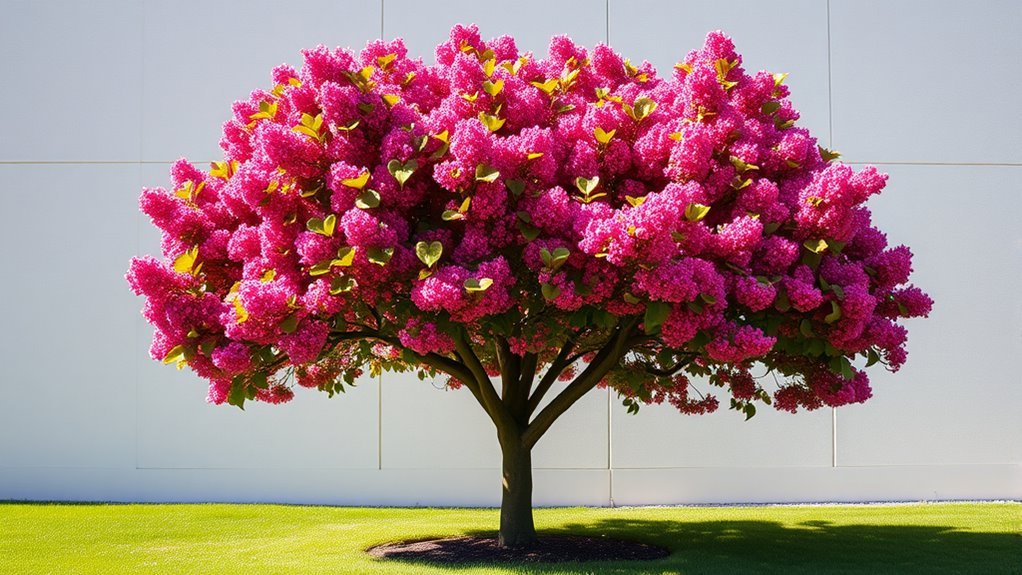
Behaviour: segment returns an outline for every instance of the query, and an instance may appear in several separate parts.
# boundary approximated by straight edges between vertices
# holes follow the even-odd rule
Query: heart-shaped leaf
[[[606,145],[613,138],[616,133],[616,129],[613,129],[608,132],[599,127],[595,127],[594,133],[596,140],[601,144]]]
[[[417,161],[413,158],[406,162],[402,162],[396,159],[390,160],[387,165],[388,170],[398,183],[402,187],[417,169],[418,165]]]
[[[586,196],[588,196],[598,187],[600,179],[597,175],[592,178],[577,177],[575,181],[576,187]]]
[[[343,246],[338,249],[337,258],[331,261],[331,266],[346,267],[351,266],[353,263],[354,257],[356,253],[356,248],[351,246]]]
[[[555,285],[547,283],[543,283],[541,286],[541,292],[543,296],[546,300],[551,301],[557,298],[561,293],[561,291],[559,287]]]
[[[367,256],[369,261],[378,265],[384,266],[389,262],[393,255],[394,249],[390,247],[386,248],[369,248],[367,251]]]
[[[465,280],[464,285],[465,290],[471,293],[478,292],[483,292],[493,285],[493,279],[484,277],[479,279],[471,278]]]
[[[817,254],[821,253],[827,249],[828,245],[827,241],[823,239],[815,240],[810,240],[805,241],[803,245],[807,249],[812,252]]]
[[[361,209],[370,209],[378,207],[380,204],[380,195],[377,191],[370,189],[365,189],[356,197],[355,206]]]
[[[297,328],[299,321],[298,317],[293,314],[283,320],[279,325],[279,327],[283,333],[288,334],[295,332]]]
[[[421,241],[416,244],[415,249],[418,259],[429,268],[432,268],[440,258],[443,252],[443,245],[438,241],[433,241],[428,243],[424,241]]]
[[[499,177],[500,172],[489,166],[484,164],[480,164],[476,166],[475,175],[475,180],[491,183]]]
[[[524,182],[520,180],[506,180],[505,183],[506,187],[510,190],[515,197],[519,196],[524,192],[525,186]]]
[[[709,206],[696,203],[691,203],[686,206],[684,216],[688,221],[695,222],[702,220],[707,215],[710,210]]]
[[[336,228],[336,215],[330,214],[323,219],[315,218],[308,220],[307,225],[308,230],[331,238]]]
[[[482,85],[484,91],[491,96],[495,96],[501,92],[504,86],[504,79],[499,79],[494,82],[489,80],[483,82]]]
[[[503,126],[506,120],[496,115],[487,114],[484,112],[479,112],[479,119],[490,132],[495,132]]]

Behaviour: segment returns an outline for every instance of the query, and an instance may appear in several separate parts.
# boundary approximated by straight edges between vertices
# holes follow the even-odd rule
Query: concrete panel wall
[[[911,244],[916,254],[916,280],[938,300],[931,319],[910,323],[910,361],[898,375],[875,374],[875,398],[864,405],[798,416],[763,411],[748,424],[731,411],[693,419],[656,406],[629,417],[605,389],[593,392],[551,430],[536,451],[536,504],[624,504],[1022,497],[1022,386],[1016,367],[1022,348],[1022,151],[1022,124],[1014,104],[1022,99],[1022,85],[1011,67],[1022,59],[1022,4],[1011,0],[962,1],[801,0],[714,2],[707,0],[531,0],[513,3],[305,0],[291,3],[103,0],[98,2],[0,0],[0,69],[9,80],[0,94],[0,239],[5,251],[0,294],[0,499],[163,501],[252,501],[392,505],[493,505],[499,498],[495,433],[469,395],[400,374],[368,379],[334,401],[307,391],[285,407],[255,405],[244,412],[205,404],[202,381],[147,359],[149,331],[122,277],[131,254],[158,252],[158,236],[135,206],[139,187],[166,185],[169,162],[182,155],[200,163],[219,158],[218,135],[233,101],[268,83],[274,64],[300,64],[299,48],[321,44],[360,47],[370,38],[404,36],[412,53],[432,62],[434,48],[454,22],[478,23],[484,36],[513,34],[520,48],[544,54],[550,35],[566,33],[587,46],[606,41],[635,61],[648,60],[664,72],[698,44],[707,30],[721,28],[733,36],[748,68],[787,72],[803,124],[852,162],[875,162],[892,175],[887,191],[870,204],[892,243]]]

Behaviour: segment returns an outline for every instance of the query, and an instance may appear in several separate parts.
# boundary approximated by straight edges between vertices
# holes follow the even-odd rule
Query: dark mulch
[[[373,547],[367,550],[370,555],[377,558],[407,560],[446,564],[479,563],[562,562],[651,560],[663,558],[670,554],[669,550],[648,544],[602,537],[568,536],[544,536],[533,546],[526,549],[508,549],[499,547],[497,537],[474,537],[466,536],[431,540],[389,543]]]

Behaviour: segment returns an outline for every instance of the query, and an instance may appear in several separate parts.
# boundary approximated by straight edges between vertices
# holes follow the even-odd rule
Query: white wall
[[[0,499],[207,500],[387,504],[493,505],[498,501],[498,458],[493,430],[467,393],[439,391],[411,377],[386,375],[333,400],[309,391],[284,407],[253,405],[245,411],[207,405],[202,381],[147,359],[148,329],[122,277],[131,255],[158,251],[157,233],[135,207],[140,186],[166,185],[168,163],[183,154],[199,163],[218,158],[219,127],[232,101],[269,82],[269,69],[281,61],[300,64],[299,48],[320,43],[361,47],[369,38],[401,36],[427,60],[454,22],[477,22],[484,36],[511,33],[522,48],[543,52],[550,35],[564,32],[588,46],[609,40],[620,52],[667,69],[716,27],[732,34],[749,67],[786,71],[805,125],[853,164],[876,163],[892,175],[887,191],[872,204],[884,230],[916,251],[916,279],[938,302],[930,319],[910,323],[910,361],[899,374],[875,374],[875,397],[868,404],[797,416],[763,411],[748,423],[731,411],[694,419],[652,406],[631,417],[605,392],[593,392],[557,424],[536,450],[537,504],[568,504],[1022,498],[1022,384],[1017,368],[1022,346],[1022,116],[1019,112],[1022,4],[1016,1],[875,0],[675,1],[665,0],[385,1],[98,0],[0,1],[0,215],[0,244],[4,249],[0,304]]]

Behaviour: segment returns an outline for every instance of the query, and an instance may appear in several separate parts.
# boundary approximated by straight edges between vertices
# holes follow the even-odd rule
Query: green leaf
[[[332,237],[336,227],[336,214],[328,214],[324,219],[314,218],[308,220],[307,225],[308,230],[328,237]]]
[[[254,387],[260,389],[269,389],[267,374],[264,372],[255,372],[249,379],[249,384]]]
[[[364,188],[368,181],[370,177],[369,172],[363,172],[359,176],[354,178],[342,179],[341,182],[342,185],[360,190]]]
[[[294,333],[297,328],[299,321],[297,315],[291,314],[280,323],[279,327],[283,333],[287,334]]]
[[[696,203],[691,203],[686,206],[684,215],[688,221],[695,222],[702,220],[707,215],[710,210],[710,206],[708,206]]]
[[[597,175],[592,178],[577,177],[575,180],[575,185],[585,196],[589,196],[596,189],[599,184],[600,179]]]
[[[331,261],[332,266],[346,267],[351,266],[356,252],[356,248],[351,246],[342,246],[338,249],[337,258]]]
[[[245,401],[247,398],[247,392],[243,376],[236,376],[232,381],[231,387],[227,397],[228,404],[236,406],[243,410]]]
[[[162,361],[165,364],[176,363],[186,361],[187,349],[181,345],[177,345],[170,350],[165,356]]]
[[[547,283],[543,283],[541,286],[541,292],[543,296],[547,301],[551,301],[557,298],[562,293],[559,287],[555,285]]]
[[[837,302],[832,300],[831,302],[832,310],[823,320],[828,324],[832,324],[839,320],[842,316],[841,309]]]
[[[745,421],[747,421],[754,417],[756,413],[756,409],[754,404],[750,403],[746,403],[743,409],[743,411],[746,416]]]
[[[416,254],[419,260],[429,268],[432,268],[436,262],[440,259],[443,251],[443,245],[438,241],[433,241],[428,243],[424,241],[421,241],[416,244],[415,249]]]
[[[803,244],[805,248],[812,252],[817,254],[821,253],[827,249],[828,245],[827,241],[823,239],[814,240],[806,240]]]
[[[483,292],[493,285],[493,280],[490,278],[483,277],[485,278],[470,278],[465,280],[464,285],[465,290],[471,293],[478,292]]]
[[[771,115],[778,111],[780,107],[780,101],[769,101],[765,103],[761,106],[761,111],[767,115]]]
[[[597,142],[604,145],[608,144],[610,140],[614,137],[616,133],[616,128],[609,131],[605,131],[601,128],[597,126],[594,130],[594,135]]]
[[[445,210],[441,216],[443,221],[451,221],[464,219],[465,217],[464,213],[454,210]]]
[[[484,164],[480,164],[476,166],[475,175],[475,180],[491,183],[499,177],[500,172],[489,166]]]
[[[526,240],[531,241],[537,238],[542,230],[525,222],[519,220],[518,227],[521,232],[526,239]]]
[[[644,327],[646,335],[651,335],[657,333],[660,327],[670,314],[671,308],[667,302],[655,301],[651,301],[646,304],[646,308],[644,316]]]
[[[331,281],[330,294],[333,295],[337,295],[351,291],[356,285],[354,278],[348,277],[336,277]]]
[[[365,189],[359,193],[355,201],[355,206],[361,209],[370,209],[378,207],[380,204],[381,199],[380,195],[377,191],[370,189]]]
[[[874,348],[870,347],[867,351],[867,360],[866,367],[870,367],[874,365],[880,361],[880,356]]]
[[[818,145],[819,152],[822,158],[825,162],[829,162],[833,160],[837,159],[841,156],[840,152],[828,149]]]
[[[814,338],[815,334],[812,328],[812,322],[808,319],[803,319],[800,323],[799,330],[802,335],[807,338]]]
[[[631,106],[624,104],[623,108],[627,115],[636,122],[640,122],[651,114],[657,108],[657,103],[648,98],[641,97],[636,99]]]
[[[628,303],[633,305],[639,303],[641,300],[632,294],[630,293],[623,294],[623,299]]]
[[[418,162],[413,158],[406,162],[402,162],[396,159],[390,160],[387,165],[389,171],[402,188],[406,182],[418,168]]]
[[[850,380],[854,378],[854,371],[848,358],[842,355],[831,359],[829,363],[829,367],[831,371],[842,376],[846,380]]]
[[[318,276],[327,274],[330,270],[332,265],[332,261],[328,260],[326,261],[320,262],[310,267],[309,272],[309,276]]]
[[[525,186],[524,182],[520,180],[505,180],[505,185],[512,193],[516,197],[520,196],[524,192]]]
[[[384,248],[374,248],[376,247],[367,249],[367,257],[369,261],[378,265],[384,266],[389,262],[393,255],[394,250],[392,247]]]

